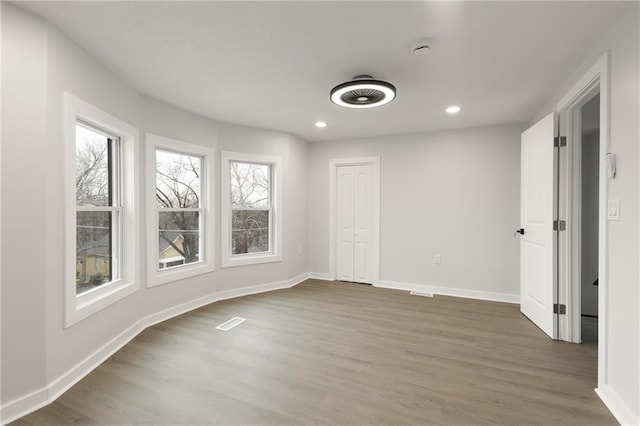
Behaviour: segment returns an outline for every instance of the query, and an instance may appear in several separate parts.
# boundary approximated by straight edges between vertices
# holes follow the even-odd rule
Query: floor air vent
[[[413,295],[425,297],[434,297],[433,293],[416,291],[411,291],[410,294]]]
[[[246,319],[238,317],[235,317],[217,326],[216,329],[224,331],[227,331],[244,322]]]

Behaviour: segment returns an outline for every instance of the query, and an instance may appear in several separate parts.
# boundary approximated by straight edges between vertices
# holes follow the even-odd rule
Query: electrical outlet
[[[435,256],[434,254],[434,258],[433,260],[434,264],[441,264],[441,256],[440,254],[436,254]]]

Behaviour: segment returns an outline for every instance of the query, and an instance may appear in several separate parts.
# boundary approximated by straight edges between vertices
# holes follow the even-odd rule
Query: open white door
[[[518,231],[521,235],[521,311],[525,315],[541,329],[552,338],[557,338],[557,315],[553,313],[557,275],[557,256],[556,233],[553,228],[553,222],[556,216],[557,190],[556,150],[554,144],[556,121],[555,113],[552,113],[525,131],[521,138],[521,227]]]

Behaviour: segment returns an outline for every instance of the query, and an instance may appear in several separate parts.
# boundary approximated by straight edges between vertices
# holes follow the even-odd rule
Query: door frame
[[[379,285],[380,279],[380,156],[373,156],[369,157],[364,157],[333,159],[329,161],[329,249],[329,279],[336,280],[337,269],[336,266],[336,243],[337,239],[336,230],[336,213],[337,206],[336,175],[338,167],[350,166],[371,165],[373,174],[372,215],[372,231],[371,235],[373,267],[372,274],[372,285]]]
[[[595,63],[558,102],[557,111],[560,115],[559,125],[561,134],[567,136],[567,150],[560,150],[560,159],[559,218],[567,220],[567,230],[559,234],[559,267],[560,273],[558,285],[559,303],[566,304],[566,315],[560,316],[559,327],[560,339],[576,343],[580,343],[581,308],[581,289],[579,265],[580,259],[580,205],[579,182],[580,175],[579,162],[580,120],[579,114],[581,107],[597,93],[600,93],[600,114],[599,189],[598,294],[598,388],[608,383],[607,363],[609,298],[608,283],[608,225],[607,221],[608,183],[606,164],[606,156],[609,151],[609,122],[610,116],[609,97],[610,91],[609,68],[609,52],[607,51]]]

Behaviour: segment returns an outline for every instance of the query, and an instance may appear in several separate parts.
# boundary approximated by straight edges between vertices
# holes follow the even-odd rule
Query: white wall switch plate
[[[433,259],[434,264],[441,264],[441,256],[440,254],[436,254],[435,256],[434,254],[434,261]]]
[[[609,199],[607,205],[607,220],[615,221],[619,221],[620,219],[620,200],[618,199]]]

